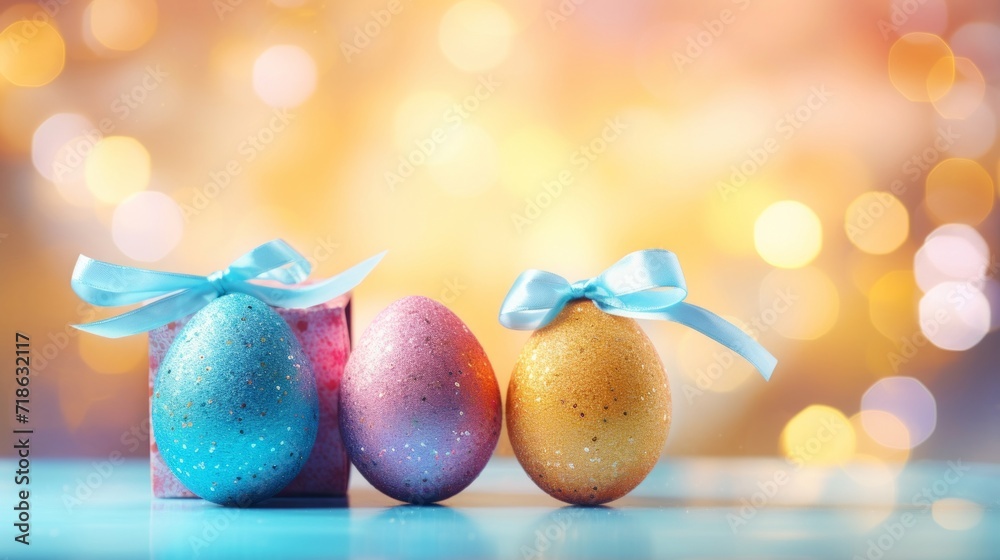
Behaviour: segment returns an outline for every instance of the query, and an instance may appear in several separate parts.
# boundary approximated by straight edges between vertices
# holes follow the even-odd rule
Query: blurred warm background
[[[610,1],[368,0],[342,3],[307,0],[37,0],[0,8],[0,159],[3,177],[0,234],[4,337],[26,331],[33,339],[32,415],[39,454],[108,456],[146,416],[146,336],[109,340],[76,333],[65,325],[111,314],[80,303],[68,285],[77,254],[137,266],[207,275],[263,241],[282,237],[312,259],[315,277],[327,277],[385,248],[390,254],[355,294],[355,329],[363,329],[386,304],[409,293],[439,298],[464,319],[486,347],[503,389],[527,333],[504,330],[496,320],[499,304],[515,276],[525,268],[545,268],[574,280],[595,275],[629,251],[660,246],[678,253],[695,302],[747,327],[780,359],[770,384],[720,346],[678,324],[644,323],[669,370],[675,408],[668,454],[783,455],[802,462],[903,461],[924,457],[1000,460],[1000,383],[996,329],[1000,321],[997,248],[997,115],[1000,103],[1000,4],[954,0],[814,0]],[[15,387],[6,374],[0,384],[6,402]]]

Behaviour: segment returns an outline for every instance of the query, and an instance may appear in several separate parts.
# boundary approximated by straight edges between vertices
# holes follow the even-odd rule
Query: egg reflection
[[[433,551],[434,558],[488,558],[496,555],[495,546],[479,522],[460,510],[439,505],[429,505],[415,506],[407,504],[389,508],[370,518],[360,521],[358,531],[359,538],[352,538],[349,542],[350,557],[367,558],[403,558],[423,555],[418,551]],[[375,535],[391,535],[391,538],[370,538]]]
[[[630,557],[641,558],[653,557],[652,545],[647,528],[640,517],[630,510],[601,507],[568,506],[554,511],[537,520],[517,543],[520,558],[619,558],[624,550]]]

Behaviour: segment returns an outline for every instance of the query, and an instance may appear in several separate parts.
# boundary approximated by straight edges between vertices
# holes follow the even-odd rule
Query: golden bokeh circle
[[[901,246],[909,234],[909,213],[900,200],[888,192],[869,191],[860,195],[849,205],[845,214],[845,229],[849,240],[863,252],[878,255],[891,253]]]
[[[150,155],[144,146],[135,138],[123,136],[110,136],[97,141],[86,160],[84,172],[87,187],[99,201],[109,204],[116,204],[133,194],[146,189],[150,181],[151,169]]]
[[[955,79],[954,55],[946,42],[940,37],[931,33],[917,32],[904,35],[897,40],[890,49],[888,60],[889,78],[895,88],[910,101],[925,102],[935,101],[948,93]]]
[[[900,338],[909,337],[919,331],[917,307],[919,302],[919,292],[912,270],[896,270],[883,275],[871,288],[868,294],[870,319],[875,328],[884,336],[894,341]]]
[[[994,203],[994,188],[993,181],[988,172],[977,161],[961,158],[950,158],[941,162],[931,170],[926,179],[925,200],[929,212],[937,223],[961,223],[976,225],[983,221],[991,211]]]
[[[972,115],[984,100],[986,88],[985,78],[980,70],[972,60],[962,57],[957,57],[953,60],[955,77],[955,83],[944,95],[933,101],[934,107],[941,116],[950,119],[963,119]],[[949,65],[949,59],[943,58],[934,67]],[[939,68],[936,72],[943,72]]]
[[[818,254],[822,246],[822,228],[819,218],[811,208],[797,201],[786,200],[777,202],[766,208],[758,217],[754,226],[754,244],[760,256],[771,265],[782,268],[800,268],[810,263]]]
[[[132,51],[138,49],[150,40],[155,33],[158,21],[158,10],[155,0],[94,0],[88,7],[90,31],[94,39],[105,47],[117,51]]]
[[[856,437],[854,429],[850,421],[840,410],[826,405],[815,404],[807,407],[789,420],[782,432],[780,440],[783,454],[791,461],[796,464],[816,466],[844,464],[854,456],[856,448]]]
[[[0,34],[0,74],[13,84],[24,87],[38,87],[48,84],[58,76],[64,68],[66,52],[65,42],[57,29],[47,22],[41,22],[34,20],[19,20],[6,27]]]

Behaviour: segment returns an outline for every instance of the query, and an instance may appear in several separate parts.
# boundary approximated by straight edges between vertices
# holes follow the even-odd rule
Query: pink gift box
[[[346,494],[350,469],[350,463],[340,435],[338,417],[339,393],[343,373],[350,351],[350,293],[323,304],[304,309],[273,308],[288,324],[313,365],[319,400],[319,426],[315,443],[311,453],[301,472],[278,496],[340,497]],[[161,498],[186,498],[195,497],[165,464],[151,432],[150,437],[150,454],[153,496]],[[149,393],[151,398],[159,366],[176,336],[191,316],[149,331]]]

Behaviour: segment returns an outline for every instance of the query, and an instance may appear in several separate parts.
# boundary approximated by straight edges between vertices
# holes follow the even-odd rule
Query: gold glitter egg
[[[599,504],[620,498],[636,487],[649,473],[659,458],[670,424],[670,392],[663,366],[653,345],[635,320],[605,313],[588,300],[578,300],[569,303],[551,323],[535,332],[526,343],[515,366],[508,390],[506,409],[509,438],[517,459],[533,481],[549,495],[572,504]]]

